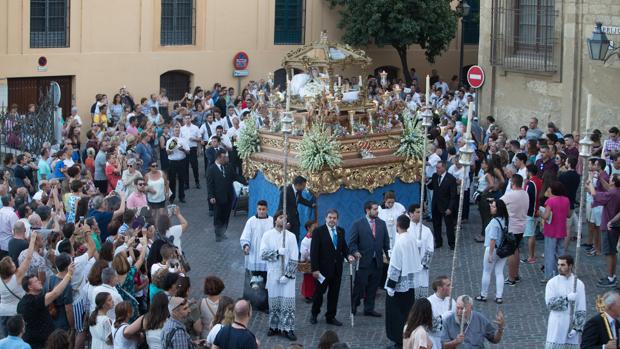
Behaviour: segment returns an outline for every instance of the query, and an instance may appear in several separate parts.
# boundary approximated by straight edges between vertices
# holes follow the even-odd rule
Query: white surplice
[[[290,331],[294,330],[295,317],[295,276],[297,269],[299,252],[296,238],[293,233],[286,231],[285,246],[285,250],[283,255],[279,255],[278,250],[282,247],[283,233],[274,228],[264,233],[261,241],[260,248],[261,258],[267,262],[267,278],[266,287],[269,292],[269,325],[271,329],[275,329],[283,331]],[[284,271],[282,268],[282,258],[284,258]]]
[[[242,250],[245,245],[249,245],[250,249],[249,255],[245,255],[245,269],[252,271],[266,271],[266,262],[261,257],[260,250],[261,244],[261,240],[265,232],[273,228],[273,219],[270,215],[264,218],[260,218],[256,215],[249,218],[246,223],[240,239],[240,243]]]
[[[577,349],[581,340],[581,333],[585,324],[586,299],[584,283],[578,279],[576,293],[575,310],[572,319],[570,316],[570,309],[573,303],[568,301],[567,295],[573,291],[574,273],[567,277],[558,274],[547,282],[545,292],[545,302],[550,312],[548,320],[548,324],[545,349]],[[571,338],[568,337],[569,332],[574,329],[578,332]]]
[[[390,240],[390,248],[394,247],[396,235],[396,221],[399,216],[405,213],[406,209],[401,203],[395,202],[391,209],[379,207],[378,217],[386,222],[388,233]]]
[[[434,238],[430,229],[422,223],[416,223],[412,221],[408,230],[410,238],[416,240],[416,246],[418,249],[422,265],[422,269],[414,275],[415,295],[416,299],[421,298],[425,298],[428,296],[429,280],[429,270],[434,252]],[[421,238],[420,235],[420,225],[422,227]]]

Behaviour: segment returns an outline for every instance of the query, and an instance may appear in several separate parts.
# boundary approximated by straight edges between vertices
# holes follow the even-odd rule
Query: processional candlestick
[[[282,239],[282,247],[285,248],[286,246],[286,230],[288,218],[286,214],[287,210],[287,197],[286,193],[288,185],[288,167],[289,145],[289,136],[292,131],[292,127],[293,119],[291,116],[292,112],[286,111],[281,121],[282,125],[282,131],[284,135],[284,150],[283,183],[283,190],[282,194],[284,217],[284,227]],[[282,256],[281,263],[281,267],[282,275],[286,274],[285,273],[285,263],[284,256]]]
[[[588,93],[587,100],[586,129],[583,138],[579,141],[580,149],[580,155],[582,165],[581,184],[579,206],[579,210],[577,230],[577,237],[573,271],[574,277],[572,288],[573,292],[577,292],[578,269],[580,258],[580,251],[584,217],[587,203],[585,199],[586,189],[586,183],[589,172],[587,167],[591,156],[593,143],[590,137],[589,129],[590,125],[592,101],[592,95]],[[572,302],[570,306],[570,317],[572,321],[575,312],[576,302]]]
[[[463,176],[462,176],[459,194],[459,204],[457,216],[455,239],[455,243],[450,280],[454,286],[454,278],[457,256],[457,252],[459,249],[459,240],[462,229],[462,216],[464,201],[465,186],[469,173],[474,146],[475,146],[474,142],[471,136],[471,126],[473,110],[473,102],[470,102],[468,107],[467,130],[463,136],[465,143],[459,150],[459,162],[463,167]],[[449,302],[449,308],[451,311],[452,302]]]

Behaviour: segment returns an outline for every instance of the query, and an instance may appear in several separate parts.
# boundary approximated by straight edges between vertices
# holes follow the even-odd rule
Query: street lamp
[[[459,69],[459,84],[463,84],[463,73],[464,51],[464,25],[465,19],[470,13],[471,7],[466,0],[460,0],[457,6],[457,11],[461,16],[461,31],[460,46]]]
[[[609,40],[606,35],[602,30],[602,22],[597,22],[591,38],[588,38],[587,41],[590,58],[593,60],[599,60],[605,62],[618,50],[618,47],[614,47]]]

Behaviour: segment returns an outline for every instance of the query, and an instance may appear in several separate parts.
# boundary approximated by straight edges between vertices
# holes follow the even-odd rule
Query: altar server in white
[[[246,297],[251,301],[254,308],[265,312],[268,308],[266,292],[263,287],[265,281],[267,277],[267,266],[265,261],[261,258],[260,251],[260,244],[264,233],[274,228],[273,218],[268,215],[268,203],[264,200],[258,200],[257,205],[256,214],[247,220],[244,229],[240,238],[240,244],[245,257],[245,267],[250,275],[249,283],[253,288],[263,290],[264,294],[260,297]]]
[[[284,229],[284,216],[281,210],[274,215],[275,227],[264,233],[260,245],[261,258],[267,262],[267,281],[266,285],[269,295],[269,326],[268,337],[280,334],[292,341],[297,339],[294,333],[295,321],[295,277],[297,270],[299,252],[296,238],[294,234]],[[283,245],[283,233],[285,235]],[[282,269],[282,259],[284,263]]]
[[[415,298],[425,298],[428,296],[429,280],[429,270],[434,251],[434,238],[431,230],[423,224],[421,217],[421,210],[418,204],[409,205],[408,214],[411,220],[411,224],[409,230],[409,237],[415,240],[415,244],[418,250],[422,267],[420,271],[414,274]],[[422,229],[420,235],[420,228]]]
[[[418,272],[422,269],[417,247],[415,245],[415,240],[410,238],[408,230],[410,225],[410,220],[408,216],[403,214],[396,218],[396,225],[398,237],[393,247],[388,269],[385,287],[387,292],[386,303],[386,334],[389,339],[394,342],[397,347],[402,347],[403,339],[403,330],[407,317],[415,299],[414,282],[414,274]]]
[[[578,349],[581,341],[581,334],[585,325],[586,303],[585,287],[581,280],[577,281],[576,293],[573,288],[575,275],[572,272],[574,262],[572,256],[568,255],[564,255],[557,258],[557,267],[559,275],[557,275],[547,282],[545,292],[545,302],[550,312],[548,320],[548,325],[545,349]],[[574,306],[574,312],[571,318],[571,307]]]
[[[385,220],[390,240],[390,249],[394,247],[395,239],[397,235],[396,230],[396,218],[405,213],[405,207],[401,204],[396,201],[396,197],[394,191],[388,191],[383,194],[383,204],[379,207],[379,211],[378,215],[380,219]]]

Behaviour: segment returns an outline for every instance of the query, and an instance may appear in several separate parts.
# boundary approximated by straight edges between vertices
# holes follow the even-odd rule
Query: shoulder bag
[[[497,257],[503,258],[507,257],[513,254],[517,248],[515,236],[511,233],[508,232],[508,228],[503,226],[498,218],[494,218],[500,226],[502,233],[502,240],[496,250]]]

